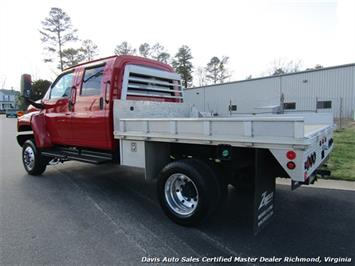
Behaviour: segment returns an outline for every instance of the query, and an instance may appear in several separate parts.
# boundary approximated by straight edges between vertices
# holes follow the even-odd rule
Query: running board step
[[[43,151],[40,153],[44,156],[50,157],[54,157],[65,160],[72,160],[89,163],[96,164],[100,164],[113,161],[112,160],[112,155],[110,154],[99,153],[88,151],[76,151],[62,150],[58,149],[60,150],[53,150]]]

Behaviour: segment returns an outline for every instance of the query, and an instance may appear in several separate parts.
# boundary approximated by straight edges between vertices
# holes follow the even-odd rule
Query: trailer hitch
[[[315,175],[319,175],[323,178],[324,177],[329,177],[331,175],[331,171],[326,169],[319,169],[315,171]]]
[[[331,171],[326,169],[317,169],[305,182],[293,181],[292,179],[291,185],[291,189],[294,190],[301,186],[302,185],[307,185],[314,184],[317,180],[319,176],[323,177],[321,178],[328,177],[331,175]]]

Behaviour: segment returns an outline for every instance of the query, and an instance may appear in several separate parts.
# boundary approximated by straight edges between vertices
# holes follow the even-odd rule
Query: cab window
[[[68,98],[70,95],[71,90],[73,83],[73,78],[74,74],[75,73],[71,72],[61,76],[61,77],[56,80],[56,82],[52,85],[49,99]]]
[[[81,95],[84,96],[89,96],[100,95],[101,93],[101,87],[103,76],[104,68],[105,67],[101,65],[101,66],[85,69],[84,77],[83,79],[81,91]]]

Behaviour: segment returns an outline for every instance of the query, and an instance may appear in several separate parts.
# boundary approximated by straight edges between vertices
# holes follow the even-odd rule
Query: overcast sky
[[[99,47],[101,56],[113,55],[114,46],[126,40],[135,47],[144,42],[152,43],[158,42],[165,46],[170,54],[174,55],[179,47],[184,44],[191,47],[195,69],[199,66],[205,66],[212,56],[230,56],[229,67],[233,74],[231,80],[240,80],[251,74],[255,77],[265,74],[271,67],[273,61],[281,58],[285,60],[301,60],[303,68],[312,67],[317,64],[328,66],[351,63],[355,63],[355,0],[325,1],[282,1],[184,0],[110,0],[90,1],[58,0],[36,1],[2,0],[0,6],[0,87],[19,89],[19,80],[22,73],[32,74],[35,79],[42,78],[53,80],[59,72],[54,66],[43,62],[42,45],[38,31],[41,27],[41,22],[48,14],[51,7],[60,7],[72,18],[72,22],[81,39],[92,39]]]

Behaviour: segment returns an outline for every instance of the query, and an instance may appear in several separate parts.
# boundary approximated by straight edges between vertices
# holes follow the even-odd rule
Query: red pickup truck
[[[43,98],[41,103],[44,107],[42,112],[33,117],[33,113],[21,117],[18,121],[18,132],[26,131],[31,127],[35,133],[34,136],[37,148],[48,148],[58,145],[81,147],[93,149],[111,153],[117,149],[117,141],[114,140],[112,119],[113,99],[120,99],[122,91],[122,83],[125,65],[130,64],[137,65],[141,65],[170,72],[174,72],[170,66],[148,59],[132,56],[112,56],[76,66],[65,71],[57,77]],[[173,98],[130,95],[126,99],[139,100],[181,102],[181,99]],[[39,173],[44,171],[44,166],[30,170],[31,173]],[[27,139],[27,136],[20,135],[18,139],[21,146]]]
[[[275,115],[228,117],[212,117],[199,112],[194,107],[183,102],[183,91],[180,76],[176,74],[170,66],[153,60],[132,56],[113,56],[78,65],[66,70],[54,81],[41,101],[35,103],[29,99],[31,88],[29,75],[22,75],[22,87],[27,99],[31,104],[26,114],[18,118],[18,133],[17,140],[22,149],[22,158],[25,170],[32,175],[41,175],[48,165],[71,160],[97,164],[113,161],[122,165],[144,168],[146,180],[157,180],[157,191],[160,204],[167,215],[174,221],[183,225],[194,225],[216,210],[226,193],[228,184],[249,189],[254,208],[254,229],[256,233],[268,223],[274,212],[275,177],[286,177],[291,178],[293,188],[314,182],[317,169],[327,158],[332,148],[333,122],[320,114],[304,116]]]

